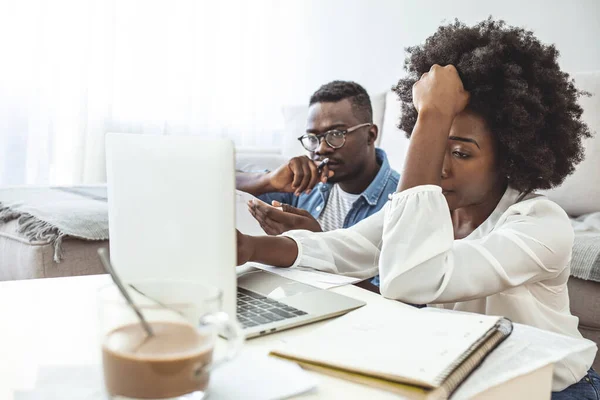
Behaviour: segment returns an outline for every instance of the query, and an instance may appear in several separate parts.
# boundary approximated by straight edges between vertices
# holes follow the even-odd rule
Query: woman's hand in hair
[[[413,103],[418,113],[430,111],[452,119],[467,106],[469,99],[469,93],[465,91],[461,80],[456,69],[453,65],[447,65],[442,67],[434,63],[429,72],[423,74],[419,80],[413,86]]]

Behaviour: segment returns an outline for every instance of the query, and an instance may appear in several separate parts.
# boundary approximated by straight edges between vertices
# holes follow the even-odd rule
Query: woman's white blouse
[[[291,231],[284,234],[297,242],[299,255],[292,267],[305,266],[328,272],[367,279],[380,273],[381,292],[384,297],[410,303],[436,305],[444,308],[493,315],[502,315],[516,322],[579,338],[578,318],[570,314],[567,284],[574,233],[568,217],[559,206],[542,196],[533,194],[520,199],[517,190],[508,188],[495,210],[485,222],[464,239],[454,240],[453,226],[448,206],[439,186],[427,185],[412,188],[395,194],[382,210],[350,228],[321,233],[302,231]],[[576,354],[555,365],[553,391],[559,391],[580,380],[591,366],[597,349],[593,349],[584,353]]]

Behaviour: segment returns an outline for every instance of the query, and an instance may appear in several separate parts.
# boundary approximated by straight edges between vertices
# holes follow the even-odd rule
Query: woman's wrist
[[[256,236],[246,235],[246,243],[248,254],[248,261],[252,262],[256,262]]]
[[[435,129],[438,130],[448,132],[450,127],[451,126],[455,116],[451,113],[442,111],[435,107],[423,107],[419,113],[418,112],[417,122],[428,125],[433,124],[441,128],[449,128],[447,129]]]
[[[248,245],[252,247],[248,249],[252,254],[250,261],[252,261],[279,267],[288,267],[293,265],[298,255],[298,246],[294,240],[285,236],[258,236],[254,237],[251,237],[252,242]]]

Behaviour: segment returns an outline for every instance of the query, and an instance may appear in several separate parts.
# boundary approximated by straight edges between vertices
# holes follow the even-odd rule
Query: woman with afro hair
[[[578,338],[578,319],[570,314],[567,284],[574,233],[567,215],[559,206],[535,192],[559,185],[583,158],[582,139],[592,135],[581,119],[582,110],[577,101],[580,95],[569,75],[561,71],[557,62],[558,52],[554,46],[542,44],[531,32],[489,19],[471,27],[457,22],[442,27],[422,45],[409,48],[405,66],[408,73],[394,88],[401,102],[402,116],[399,127],[410,134],[410,144],[398,189],[380,212],[350,228],[323,233],[292,231],[278,237],[253,237],[238,233],[238,264],[253,261],[284,267],[307,266],[328,272],[363,278],[380,275],[382,296],[410,303],[427,304],[448,309],[494,315],[503,315],[516,322]],[[552,399],[599,399],[600,378],[591,367],[597,349],[570,356],[555,365]]]

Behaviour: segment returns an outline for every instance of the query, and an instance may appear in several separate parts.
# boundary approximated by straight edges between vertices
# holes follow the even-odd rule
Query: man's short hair
[[[351,81],[344,81],[336,80],[323,85],[310,97],[309,107],[316,103],[329,102],[338,102],[345,99],[349,99],[351,103],[354,116],[362,122],[373,123],[373,115],[371,101],[367,91],[360,85]]]

